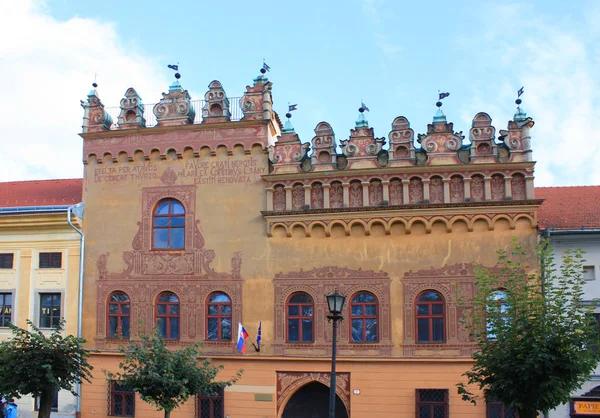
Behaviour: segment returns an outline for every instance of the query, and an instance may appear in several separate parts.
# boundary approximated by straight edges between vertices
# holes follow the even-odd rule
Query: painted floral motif
[[[504,199],[505,195],[505,183],[504,178],[500,175],[492,175],[491,182],[491,200],[495,201],[499,201]]]
[[[444,203],[444,190],[443,183],[441,177],[432,177],[430,183],[430,203]]]
[[[457,203],[464,202],[464,185],[462,177],[458,176],[452,176],[450,183],[450,201],[453,203]]]
[[[471,182],[471,201],[483,201],[485,198],[485,189],[484,180],[482,176],[477,175],[472,177]]]
[[[321,183],[315,183],[312,185],[311,192],[311,203],[310,201],[311,208],[318,209],[320,209],[324,207],[324,192],[323,187]]]
[[[513,200],[526,200],[526,194],[525,179],[522,174],[517,173],[512,176],[511,184]]]
[[[420,178],[411,178],[409,185],[409,197],[410,203],[420,203],[424,200],[423,193],[423,184]]]
[[[343,185],[339,182],[332,182],[330,190],[330,208],[343,208]]]
[[[349,199],[350,207],[363,207],[363,190],[362,185],[360,181],[355,181],[350,183],[349,194]]]
[[[380,180],[371,180],[369,187],[369,204],[372,206],[377,206],[383,204],[383,186]]]
[[[401,180],[397,179],[394,179],[390,181],[389,189],[389,193],[390,205],[399,205],[403,204],[403,186]]]
[[[283,185],[278,185],[274,187],[273,194],[273,209],[276,210],[280,211],[281,210],[285,210],[286,206],[286,194],[285,189]]]
[[[299,183],[295,183],[292,189],[292,208],[295,210],[302,210],[305,204],[305,197],[304,186]]]

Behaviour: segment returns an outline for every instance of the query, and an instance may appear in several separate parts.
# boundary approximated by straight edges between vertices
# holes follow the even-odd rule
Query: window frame
[[[350,302],[348,307],[349,327],[349,342],[353,344],[372,344],[379,343],[380,337],[380,329],[379,331],[380,323],[379,317],[380,309],[380,305],[378,297],[373,292],[366,290],[359,290],[353,294],[349,300]],[[366,324],[369,319],[376,319],[376,335],[375,340],[367,341],[367,328]],[[353,339],[353,320],[359,320],[363,322],[362,331],[362,338],[359,342]],[[367,294],[371,296],[375,299],[375,302],[353,302],[356,297],[361,294]],[[375,315],[366,315],[366,305],[375,305]],[[362,306],[362,310],[363,314],[359,315],[354,315],[351,309],[355,306]]]
[[[106,334],[107,338],[113,338],[129,340],[130,339],[131,325],[131,299],[127,293],[123,291],[118,290],[110,293],[107,299],[106,310]],[[110,322],[111,317],[117,317],[117,327],[115,335],[111,335]],[[127,298],[127,302],[114,302],[110,299],[117,294],[124,294]],[[123,318],[129,318],[128,331],[129,336],[123,336]],[[117,305],[117,313],[115,314],[110,312],[110,305]],[[129,312],[125,314],[122,311],[122,305],[129,305]],[[122,330],[119,332],[117,331]]]
[[[425,289],[417,294],[416,298],[414,299],[415,331],[415,344],[443,344],[446,342],[447,334],[446,325],[447,327],[447,312],[446,301],[442,293],[434,289]],[[429,334],[427,342],[419,340],[419,319],[428,319],[428,326]],[[442,318],[442,331],[443,335],[441,340],[433,340],[433,320]],[[419,302],[419,297],[428,292],[434,292],[441,298],[441,302]],[[418,305],[424,305],[428,305],[428,315],[419,314]],[[433,305],[442,305],[442,314],[433,314]]]
[[[11,292],[0,292],[0,328],[8,328],[8,325],[6,325],[4,316],[6,315],[4,311],[5,311],[6,307],[6,296],[10,296],[11,300],[10,305],[10,310],[8,322],[13,323],[14,301],[14,294]]]
[[[224,389],[220,388],[217,395],[208,396],[200,395],[196,395],[196,418],[224,418],[225,414]],[[208,416],[202,416],[201,403],[202,400],[208,400],[210,403],[210,410]],[[214,401],[221,401],[222,413],[220,416],[214,414]]]
[[[494,407],[499,407],[500,409],[500,418],[505,418],[506,416],[506,410],[507,408],[505,404],[499,401],[494,398],[491,399],[487,401],[486,402],[486,418],[491,418],[491,409]],[[519,416],[518,411],[508,408],[513,414],[510,418],[519,418]]]
[[[186,220],[187,212],[185,206],[182,202],[174,198],[165,198],[158,201],[154,207],[151,218],[151,226],[152,230],[151,245],[152,250],[163,251],[180,251],[185,250],[186,230]],[[183,242],[181,247],[171,247],[171,237],[170,230],[183,230]],[[167,247],[157,247],[155,241],[156,229],[161,230],[167,230]],[[158,214],[156,213],[160,205],[168,201],[168,210],[167,214]],[[173,203],[178,203],[183,209],[183,213],[177,214],[172,212]],[[183,226],[171,226],[172,218],[183,218]],[[157,218],[162,219],[167,218],[167,226],[156,226],[155,223]]]
[[[39,298],[39,311],[38,320],[39,320],[38,324],[39,328],[44,329],[53,329],[57,325],[52,325],[53,321],[55,317],[52,313],[53,308],[55,307],[54,303],[54,297],[57,296],[59,297],[58,310],[59,308],[58,323],[63,319],[63,315],[62,306],[63,300],[62,293],[58,292],[38,292]],[[46,327],[42,325],[42,315],[44,315],[43,311],[44,307],[42,304],[42,297],[49,295],[53,298],[51,299],[50,312],[50,326]]]
[[[311,344],[315,342],[315,322],[314,317],[315,307],[314,298],[308,292],[302,291],[297,291],[290,294],[286,300],[285,307],[285,334],[287,343],[296,344]],[[289,320],[298,320],[298,336],[300,338],[296,341],[290,340],[289,334],[290,336]],[[310,318],[311,322],[311,340],[303,340],[303,326],[302,322],[308,318]],[[294,296],[302,294],[307,296],[311,299],[311,303],[289,303]],[[309,306],[312,308],[312,316],[306,316],[302,314],[303,310],[302,308]],[[297,315],[289,315],[289,306],[297,306],[299,314]]]
[[[415,400],[415,418],[421,418],[420,411],[420,406],[429,406],[430,408],[429,418],[433,418],[434,416],[433,407],[437,405],[437,406],[442,405],[444,406],[444,417],[449,418],[449,389],[424,388],[416,389]],[[421,401],[421,394],[425,391],[443,391],[444,395],[444,402],[425,401]]]
[[[160,337],[166,340],[176,341],[180,340],[181,334],[181,300],[179,296],[174,292],[167,290],[168,291],[163,291],[158,294],[155,300],[155,323],[160,334],[160,330],[158,327],[158,318],[166,318],[166,335]],[[177,302],[159,302],[160,297],[166,294],[172,294],[177,298]],[[178,334],[177,338],[172,338],[171,334],[171,321],[173,318],[177,318],[177,334]],[[166,305],[165,314],[159,314],[158,310],[159,305]],[[170,314],[170,306],[174,305],[178,306],[177,307],[177,314]]]
[[[38,253],[38,269],[61,269],[63,264],[62,261],[63,256],[63,252],[59,251],[53,251],[51,252],[46,251]],[[45,257],[49,258],[43,262],[43,258],[47,258]],[[58,263],[55,262],[58,258]]]
[[[220,291],[214,291],[209,294],[206,300],[205,317],[205,337],[206,341],[223,342],[231,342],[233,339],[233,308],[232,299],[226,292]],[[209,319],[217,319],[217,339],[209,339]],[[230,339],[222,339],[222,320],[229,318],[230,324]],[[211,296],[220,295],[225,295],[229,300],[229,302],[210,302]],[[229,306],[229,315],[221,314],[221,306]],[[210,314],[209,310],[211,306],[217,306],[217,314]]]
[[[112,416],[131,417],[135,416],[135,392],[131,390],[117,390],[116,386],[122,387],[117,380],[110,380],[108,383],[108,408],[107,415]],[[115,399],[116,395],[121,397],[122,407],[121,414],[115,413]],[[127,397],[130,396],[132,401],[132,414],[127,416],[126,411]],[[123,413],[125,409],[125,415]]]
[[[486,304],[486,311],[484,314],[486,331],[485,335],[487,339],[492,341],[497,339],[497,334],[492,333],[490,330],[490,326],[488,322],[487,313],[487,308],[491,303],[495,303],[497,308],[499,308],[502,315],[503,311],[509,308],[508,297],[508,291],[504,288],[496,288],[489,293],[487,297]],[[498,294],[502,294],[503,298],[495,298],[494,295]],[[505,316],[504,321],[506,322],[507,318]],[[494,297],[493,299],[490,298]]]
[[[14,253],[0,253],[0,269],[5,269],[10,270],[14,269]],[[10,263],[6,262],[10,259]],[[8,267],[6,266],[11,265]]]

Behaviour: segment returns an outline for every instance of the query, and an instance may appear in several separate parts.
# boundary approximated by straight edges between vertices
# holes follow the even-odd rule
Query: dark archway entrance
[[[329,400],[329,387],[317,382],[312,382],[300,388],[289,400],[286,405],[282,414],[282,418],[328,418]],[[348,414],[342,401],[336,394],[336,418],[348,418]]]

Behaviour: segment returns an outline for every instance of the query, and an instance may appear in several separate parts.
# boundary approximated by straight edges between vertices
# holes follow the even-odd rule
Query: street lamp
[[[327,316],[328,321],[333,322],[332,353],[332,360],[330,380],[329,418],[335,418],[336,385],[336,351],[337,325],[338,321],[343,320],[341,313],[345,304],[346,296],[338,293],[337,288],[334,292],[326,296],[330,315]]]

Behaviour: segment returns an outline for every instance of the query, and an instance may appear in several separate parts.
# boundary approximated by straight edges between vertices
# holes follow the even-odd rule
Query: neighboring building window
[[[286,310],[287,316],[286,320],[287,324],[287,342],[313,342],[314,324],[314,306],[312,297],[306,293],[302,292],[298,292],[291,295],[287,301]]]
[[[432,290],[428,290],[421,293],[417,298],[415,309],[416,309],[417,342],[443,342],[445,339],[445,305],[443,297],[437,292]]]
[[[57,412],[58,410],[58,390],[55,390],[53,393],[51,409],[51,411]],[[40,396],[36,396],[35,399],[35,411],[39,411],[40,403]]]
[[[108,301],[107,316],[107,322],[108,328],[107,333],[109,338],[130,338],[130,299],[126,293],[118,291],[111,294]]]
[[[416,418],[449,418],[448,389],[416,389]]]
[[[593,281],[596,279],[595,274],[595,266],[583,266],[583,277],[585,281]]]
[[[13,264],[14,254],[12,253],[3,253],[1,254],[0,255],[0,269],[13,269]]]
[[[378,321],[377,317],[378,311],[378,307],[377,300],[373,294],[366,292],[362,292],[354,295],[351,300],[350,307],[350,315],[351,337],[351,342],[378,342]]]
[[[62,252],[39,252],[39,263],[38,265],[40,269],[51,268],[62,268]]]
[[[40,319],[39,324],[40,328],[51,328],[59,325],[61,318],[61,293],[42,293],[40,296]]]
[[[153,218],[153,249],[183,249],[185,238],[185,210],[183,206],[179,201],[172,199],[160,201],[155,210]]]
[[[505,316],[508,310],[507,295],[506,291],[499,289],[491,292],[488,298],[488,310],[494,309],[498,311],[503,319],[503,321],[507,321],[506,320]],[[486,330],[488,339],[496,339],[497,335],[497,332],[495,324],[488,320],[486,320]]]
[[[12,293],[0,293],[0,327],[8,327],[8,323],[12,321],[12,313],[13,309],[12,300]]]
[[[180,308],[179,299],[173,292],[163,292],[158,296],[156,308],[156,319],[159,336],[165,339],[175,340],[179,339],[180,319]]]
[[[135,394],[131,389],[124,386],[115,381],[109,381],[109,411],[108,415],[113,416],[133,417],[135,413]]]
[[[219,389],[216,395],[212,396],[197,396],[197,404],[198,418],[224,418],[224,398],[223,389]]]
[[[507,407],[501,402],[494,398],[487,402],[486,409],[486,418],[518,418],[518,414],[517,411]]]
[[[231,299],[224,293],[218,292],[210,295],[207,304],[207,339],[217,341],[231,341],[231,334],[232,312]]]

